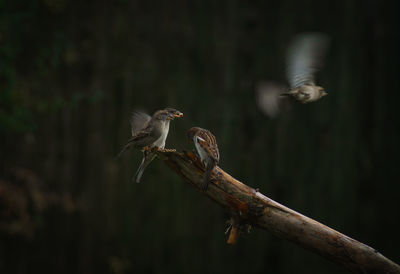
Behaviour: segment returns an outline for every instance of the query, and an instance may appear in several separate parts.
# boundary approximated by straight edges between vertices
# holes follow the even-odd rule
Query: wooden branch
[[[231,216],[231,233],[227,242],[232,244],[236,242],[240,231],[246,226],[253,226],[267,230],[274,235],[288,240],[325,257],[355,273],[400,273],[400,266],[385,257],[374,249],[297,212],[290,209],[270,199],[254,189],[240,182],[218,167],[213,170],[212,179],[208,189],[204,194],[226,209]],[[193,153],[182,153],[171,150],[156,151],[159,157],[164,160],[168,166],[200,191],[203,180],[203,168],[198,159]]]

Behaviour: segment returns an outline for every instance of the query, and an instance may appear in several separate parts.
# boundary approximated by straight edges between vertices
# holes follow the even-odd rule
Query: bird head
[[[197,127],[193,127],[189,129],[187,133],[187,136],[190,143],[193,141],[193,137],[197,134],[197,132],[201,130],[201,129]]]
[[[318,90],[320,94],[321,97],[328,95],[327,91],[326,93],[324,89],[325,88],[323,88],[319,86],[318,85]]]
[[[164,110],[159,110],[161,111],[157,111],[153,116],[153,119],[161,120],[162,121],[169,120],[169,114],[168,112]]]
[[[176,118],[181,118],[183,117],[183,113],[175,109],[171,108],[166,108],[165,110],[168,114],[168,119],[170,120],[174,120]]]
[[[175,109],[169,108],[165,108],[167,109],[160,110],[156,112],[153,116],[155,119],[162,120],[174,120],[175,118],[179,118],[183,117],[183,113]]]

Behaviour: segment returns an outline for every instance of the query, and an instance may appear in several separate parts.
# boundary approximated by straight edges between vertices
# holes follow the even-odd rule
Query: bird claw
[[[155,150],[159,150],[160,149],[156,146],[147,146],[143,148],[143,151],[152,152],[157,151]]]
[[[176,149],[171,149],[157,148],[157,151],[164,152],[176,152]]]

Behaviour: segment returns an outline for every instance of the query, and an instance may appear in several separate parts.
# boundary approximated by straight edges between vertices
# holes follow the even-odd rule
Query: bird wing
[[[207,154],[209,155],[218,163],[220,157],[218,147],[215,136],[210,132],[207,130],[202,130],[196,134],[196,139],[198,143]]]
[[[151,119],[151,116],[143,112],[139,111],[134,111],[132,114],[130,123],[131,125],[131,130],[132,136],[136,135],[137,133],[146,127]]]
[[[124,153],[125,151],[131,147],[142,148],[153,145],[156,140],[162,135],[162,131],[158,130],[156,122],[155,123],[154,119],[149,118],[151,119],[146,122],[145,122],[142,129],[134,132],[135,134],[129,139],[127,143],[116,157],[117,159],[121,157]]]
[[[153,125],[150,122],[147,126],[138,132],[133,136],[129,139],[125,147],[129,147],[133,145],[135,147],[144,148],[142,147],[150,146],[162,135],[157,133],[159,132],[155,130]]]
[[[135,134],[128,142],[134,142],[136,147],[143,147],[152,145],[161,135],[160,131],[156,130],[155,129],[154,125],[152,123],[148,123],[148,125],[144,128]]]
[[[256,99],[258,107],[260,108],[262,112],[271,118],[276,118],[281,111],[285,107],[288,102],[288,98],[280,95],[288,89],[282,85],[276,83],[270,82],[262,82],[257,85],[256,92]]]
[[[135,135],[131,137],[116,157],[116,159],[119,159],[125,152],[127,150],[132,147],[137,147],[141,148],[152,145],[152,144],[158,139],[153,136],[152,137],[151,127],[149,126],[144,129],[140,131]]]
[[[287,76],[291,89],[296,88],[302,85],[314,83],[314,77],[316,72],[321,69],[324,57],[329,43],[329,39],[327,35],[320,33],[308,33],[297,36],[289,48],[287,55]]]

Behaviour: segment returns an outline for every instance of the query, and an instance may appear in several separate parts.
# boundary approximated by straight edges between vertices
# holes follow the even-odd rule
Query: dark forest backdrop
[[[399,6],[395,1],[351,0],[329,1],[269,1],[135,1],[1,0],[0,8],[0,273],[343,273],[343,269],[308,251],[258,230],[241,238],[236,246],[227,246],[225,231],[227,217],[221,209],[183,181],[158,159],[144,173],[143,184],[133,184],[130,180],[140,162],[141,153],[131,151],[118,162],[113,159],[130,134],[129,121],[131,111],[138,107],[151,111],[168,106],[184,111],[184,119],[172,122],[167,147],[190,150],[185,131],[193,125],[208,128],[217,136],[221,154],[220,166],[232,175],[277,201],[375,248],[399,264],[400,185],[399,181],[400,139],[398,52],[400,47]],[[324,69],[318,75],[318,83],[324,86],[329,95],[316,103],[296,106],[276,119],[268,119],[257,107],[253,88],[258,81],[267,80],[285,81],[285,50],[294,35],[304,31],[321,31],[330,34],[332,41]]]

